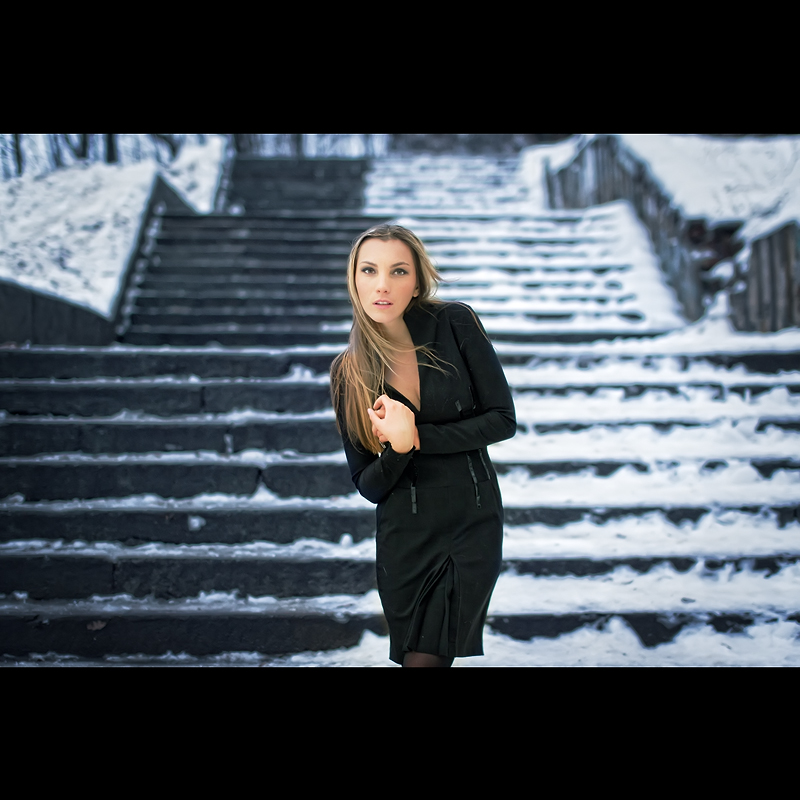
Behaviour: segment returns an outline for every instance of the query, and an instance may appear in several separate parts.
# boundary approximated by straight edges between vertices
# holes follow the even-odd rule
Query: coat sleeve
[[[372,503],[379,503],[390,493],[413,457],[414,449],[404,454],[398,454],[388,445],[380,456],[365,451],[351,442],[349,437],[345,431],[342,435],[343,445],[352,479],[359,493]],[[344,432],[343,416],[339,413],[340,429]]]
[[[516,432],[516,418],[512,396],[503,370],[495,351],[482,326],[468,306],[454,303],[447,311],[454,336],[463,360],[467,367],[476,396],[478,414],[472,418],[440,424],[430,423],[417,426],[422,454],[444,454],[462,452],[481,448],[513,437]]]

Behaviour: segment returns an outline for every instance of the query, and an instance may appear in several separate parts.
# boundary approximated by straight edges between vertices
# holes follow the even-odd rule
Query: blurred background
[[[518,436],[491,448],[506,508],[504,568],[490,606],[483,657],[456,661],[456,666],[800,664],[800,458],[800,135],[775,134],[0,134],[0,649],[4,665],[149,665],[388,666],[388,643],[374,580],[374,507],[353,492],[328,398],[328,366],[346,344],[351,322],[344,272],[351,241],[366,227],[391,219],[419,234],[442,273],[441,299],[465,301],[481,316],[505,369],[517,407]]]

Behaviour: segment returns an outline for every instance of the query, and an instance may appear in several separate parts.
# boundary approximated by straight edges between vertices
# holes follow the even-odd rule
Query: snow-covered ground
[[[783,137],[722,139],[698,135],[642,134],[619,134],[622,143],[647,164],[655,177],[687,218],[703,218],[715,222],[755,219],[774,213],[791,199],[796,200],[800,194],[800,136]]]
[[[222,167],[226,141],[222,136],[209,136],[205,145],[187,144],[172,164],[162,167],[153,159],[128,164],[76,163],[67,168],[39,175],[32,170],[19,177],[0,183],[0,278],[86,307],[107,318],[112,314],[123,273],[137,239],[155,177],[160,172],[186,202],[200,213],[211,212]]]

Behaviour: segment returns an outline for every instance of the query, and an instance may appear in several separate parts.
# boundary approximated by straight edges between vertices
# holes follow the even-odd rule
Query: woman
[[[378,225],[357,237],[348,262],[348,287],[354,318],[348,349],[335,360],[330,371],[332,397],[350,471],[358,491],[377,506],[377,576],[379,592],[390,633],[390,660],[405,666],[450,666],[454,658],[483,654],[482,633],[489,601],[501,567],[503,512],[497,478],[485,447],[515,435],[515,412],[506,379],[493,348],[474,312],[465,304],[440,302],[434,295],[440,279],[421,241],[410,231],[397,225]]]

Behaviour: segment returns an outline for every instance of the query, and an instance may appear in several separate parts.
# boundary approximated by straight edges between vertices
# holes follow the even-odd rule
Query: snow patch
[[[186,201],[200,212],[210,211],[221,171],[224,151],[224,137],[210,135],[205,145],[186,145],[172,165],[162,168],[153,159],[127,165],[83,162],[42,175],[27,173],[0,184],[0,278],[87,308],[106,318],[111,318],[124,271],[136,242],[156,174],[161,173]]]
[[[714,222],[747,220],[773,213],[791,198],[795,203],[800,187],[800,136],[761,138],[721,139],[697,135],[643,134],[619,134],[622,143],[649,166],[651,172],[687,218],[704,218]]]

